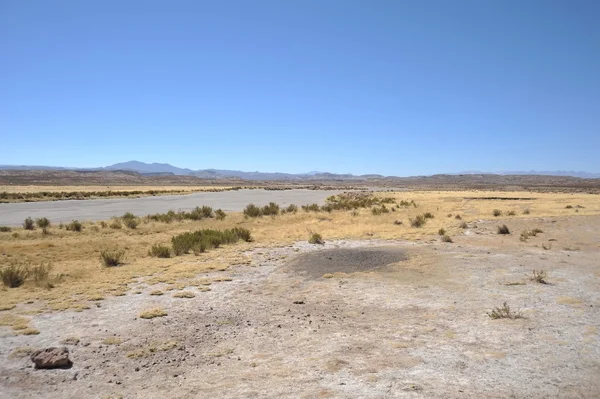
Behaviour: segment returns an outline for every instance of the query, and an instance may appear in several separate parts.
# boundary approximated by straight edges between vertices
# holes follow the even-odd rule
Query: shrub
[[[394,223],[396,225],[402,225],[403,223],[403,221],[399,220],[395,220]]]
[[[37,266],[30,268],[29,274],[33,280],[35,284],[39,287],[44,287],[42,288],[50,289],[54,287],[53,280],[50,276],[50,274],[53,268],[49,263],[47,264],[43,263]]]
[[[226,216],[226,213],[222,210],[221,209],[217,209],[215,212],[215,216],[217,220],[224,220]]]
[[[523,214],[527,215],[530,214],[530,210],[531,209],[527,208],[523,210]]]
[[[139,223],[137,218],[124,218],[123,221],[123,223],[127,228],[132,229],[136,229]]]
[[[460,220],[462,219],[461,215],[457,214],[455,217],[455,219]]]
[[[427,212],[423,214],[423,217],[426,219],[433,219],[434,217],[434,216],[431,212]]]
[[[568,209],[572,209],[574,207],[572,205],[568,205],[564,208]]]
[[[174,299],[175,298],[194,298],[195,296],[196,295],[192,292],[188,291],[183,291],[173,294]]]
[[[213,248],[217,248],[221,245],[235,243],[241,239],[248,242],[252,240],[249,229],[237,227],[236,228],[224,230],[223,231],[208,229],[199,230],[194,232],[187,232],[171,237],[173,253],[177,256],[193,251],[195,253],[202,253]]]
[[[4,269],[0,269],[0,276],[5,286],[11,288],[16,288],[22,285],[25,281],[29,275],[30,271],[27,265],[16,264],[12,264]]]
[[[502,307],[498,307],[487,313],[488,316],[493,319],[501,319],[505,318],[512,319],[517,319],[524,318],[520,312],[513,312],[505,301]]]
[[[426,220],[424,216],[422,215],[418,215],[413,219],[409,219],[412,228],[419,228],[423,226],[426,222]]]
[[[326,212],[331,213],[334,209],[332,205],[331,204],[328,204],[321,206],[321,210]]]
[[[359,215],[359,212],[355,210],[354,210],[351,212],[351,216],[355,217]]]
[[[147,310],[139,314],[139,317],[143,319],[150,319],[158,317],[163,317],[168,315],[168,314],[164,309],[160,308],[155,308]]]
[[[81,232],[83,227],[81,223],[79,221],[75,220],[72,221],[72,222],[66,225],[66,230],[70,231]]]
[[[320,208],[318,204],[314,203],[313,204],[307,205],[302,205],[302,209],[306,212],[314,211],[315,212],[319,212],[320,210]]]
[[[442,238],[442,242],[451,243],[453,242],[452,238],[450,236],[443,234],[441,240]]]
[[[0,232],[11,232],[11,228],[7,226],[0,226]]]
[[[534,268],[532,278],[531,276],[530,280],[541,284],[546,284],[548,283],[544,280],[547,278],[547,275],[545,271],[543,270],[535,270]]]
[[[48,232],[47,230],[50,225],[50,220],[44,217],[42,218],[40,218],[36,219],[36,225],[40,228],[42,229],[43,234],[47,234]]]
[[[131,219],[136,219],[136,217],[133,213],[129,212],[127,212],[120,217],[122,218],[120,219],[124,220]]]
[[[293,204],[291,204],[286,208],[286,212],[289,213],[295,213],[299,210],[298,209],[297,205]]]
[[[243,213],[246,217],[250,217],[254,218],[262,216],[261,209],[255,205],[251,203],[252,204],[247,205],[243,212]]]
[[[280,211],[280,209],[279,205],[273,202],[271,202],[267,205],[263,206],[261,210],[261,214],[267,216],[271,215],[274,216],[278,215]]]
[[[501,226],[498,226],[497,230],[497,234],[500,234],[505,235],[510,234],[510,230],[505,224]]]
[[[514,216],[516,215],[515,211],[512,211],[512,210],[508,212],[507,215],[508,216]]]
[[[497,209],[493,210],[493,215],[494,217],[498,217],[502,215],[502,211],[500,210]]]
[[[26,230],[34,230],[34,222],[32,218],[31,217],[27,217],[24,222],[23,224],[23,228]]]
[[[108,226],[106,222],[104,221],[100,221],[100,225],[102,228],[106,228]]]
[[[163,245],[155,244],[157,245],[153,245],[149,252],[149,255],[153,257],[164,258],[170,258],[171,255],[169,247]]]
[[[237,236],[240,239],[246,242],[251,242],[252,240],[251,234],[249,230],[245,228],[240,227],[236,227],[232,229],[231,228],[231,232]]]
[[[201,213],[204,218],[212,218],[213,216],[213,211],[212,207],[208,206],[202,206],[200,209]]]
[[[122,224],[120,220],[118,219],[113,219],[113,220],[109,226],[112,229],[120,229],[122,228]]]
[[[460,228],[464,229],[468,228],[468,224],[466,222],[462,222],[460,225]]]
[[[447,233],[446,232],[444,228],[440,228],[438,231],[438,235],[443,236]]]
[[[123,262],[125,251],[123,250],[111,249],[101,250],[101,259],[104,266],[109,267],[113,267],[121,265]]]
[[[312,232],[309,237],[308,242],[311,244],[316,244],[323,245],[324,243],[324,241],[322,237],[319,233]]]

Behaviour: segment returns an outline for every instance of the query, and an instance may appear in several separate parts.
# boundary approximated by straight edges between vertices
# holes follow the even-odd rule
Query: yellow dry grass
[[[139,317],[143,319],[150,319],[158,317],[163,317],[168,315],[168,313],[163,309],[159,307],[154,308],[150,309],[144,311],[139,314]]]
[[[54,273],[61,276],[53,289],[40,288],[29,282],[18,288],[0,287],[0,308],[5,310],[1,313],[18,312],[13,306],[33,301],[38,308],[30,311],[74,310],[83,311],[90,307],[90,301],[98,301],[109,296],[124,295],[130,283],[143,281],[149,284],[170,284],[165,290],[181,290],[188,286],[207,285],[223,277],[197,279],[200,273],[224,271],[233,265],[250,264],[252,260],[242,252],[257,247],[279,246],[305,240],[310,231],[320,233],[325,241],[337,239],[433,239],[442,227],[450,237],[462,233],[461,223],[484,219],[493,220],[492,211],[499,208],[505,215],[512,210],[516,215],[502,218],[522,219],[552,216],[582,216],[600,213],[600,196],[588,194],[559,194],[516,192],[467,191],[440,192],[425,191],[385,193],[377,194],[401,200],[414,200],[419,207],[402,207],[393,212],[373,216],[371,209],[361,209],[357,212],[341,211],[310,213],[299,210],[297,214],[247,219],[240,213],[229,213],[223,222],[213,219],[176,222],[168,224],[159,222],[141,223],[136,230],[102,228],[96,223],[85,223],[82,233],[50,228],[50,235],[43,235],[41,231],[27,231],[17,228],[18,237],[13,237],[12,232],[0,234],[0,267],[20,260],[38,266],[41,262],[52,263]],[[231,228],[236,226],[248,228],[252,232],[253,242],[225,246],[196,256],[192,254],[167,259],[148,257],[148,249],[155,244],[169,245],[172,235],[204,228],[219,229]],[[106,248],[125,250],[125,265],[115,267],[102,267],[99,253]],[[422,228],[410,228],[409,219],[429,211],[436,217],[429,219]],[[508,201],[482,199],[486,197],[533,198]],[[567,209],[567,205],[584,207]],[[461,220],[455,219],[456,214],[461,215]],[[530,214],[522,213],[527,208]],[[402,224],[393,224],[400,219]]]

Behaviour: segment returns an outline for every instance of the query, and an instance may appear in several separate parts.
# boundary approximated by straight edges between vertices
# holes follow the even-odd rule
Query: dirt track
[[[494,232],[498,221],[481,221],[449,245],[440,242],[348,241],[327,242],[324,248],[300,242],[290,247],[254,250],[251,265],[236,266],[222,274],[233,281],[213,284],[207,293],[188,287],[197,297],[177,300],[168,293],[158,298],[148,293],[163,286],[137,283],[125,297],[114,297],[85,312],[61,312],[34,316],[34,323],[41,332],[38,336],[8,336],[0,340],[0,398],[63,398],[106,397],[147,398],[174,397],[270,398],[281,397],[391,398],[396,397],[451,398],[568,397],[597,398],[600,393],[600,315],[600,275],[598,268],[600,217],[537,218],[534,222],[545,232],[523,244],[514,236],[499,236]],[[293,267],[295,257],[324,249],[386,246],[406,253],[409,259],[368,272],[330,278],[307,279]],[[15,347],[56,345],[71,335],[80,338],[79,344],[70,346],[74,367],[68,370],[33,370],[29,358],[8,359]],[[485,313],[506,301],[527,318],[516,320],[491,320]],[[162,305],[169,316],[148,320],[136,318],[140,310]],[[534,268],[549,272],[548,285],[532,283],[528,278]],[[509,222],[517,232],[532,220]],[[121,338],[120,344],[105,344],[105,338]],[[541,243],[552,243],[551,250],[542,250]]]

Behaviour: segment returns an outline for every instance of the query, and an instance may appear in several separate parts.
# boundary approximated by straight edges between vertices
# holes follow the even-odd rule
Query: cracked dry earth
[[[195,290],[195,298],[174,298],[169,294],[158,297],[148,294],[158,286],[135,285],[126,296],[107,299],[99,307],[80,313],[67,311],[35,316],[34,320],[41,333],[36,336],[8,336],[0,339],[0,398],[162,398],[166,397],[205,398],[382,398],[405,397],[448,398],[545,398],[549,397],[590,398],[600,397],[600,279],[598,234],[600,217],[535,219],[544,233],[523,244],[517,234],[502,237],[495,233],[496,223],[483,221],[472,225],[461,235],[455,235],[453,244],[430,241],[331,241],[320,247],[301,242],[289,247],[257,249],[252,252],[252,264],[235,266],[222,274],[233,280],[212,285],[207,293]],[[374,247],[377,254],[386,247],[405,260],[372,268],[366,255],[347,275],[329,264],[326,279],[313,270],[335,257],[326,251],[320,261],[314,251]],[[53,346],[70,337],[77,337],[69,347],[74,366],[66,370],[34,370],[28,357],[9,357],[14,348]],[[506,301],[526,317],[518,320],[491,320],[485,313]],[[141,310],[161,305],[169,315],[149,320],[136,318]],[[547,270],[549,285],[529,282],[532,269]],[[533,223],[513,221],[510,229],[517,232]],[[544,251],[540,244],[552,242],[553,248]]]

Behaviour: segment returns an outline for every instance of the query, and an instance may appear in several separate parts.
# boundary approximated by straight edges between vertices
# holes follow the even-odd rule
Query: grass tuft
[[[493,211],[493,215],[494,217],[498,217],[502,215],[502,211],[498,209],[494,209]]]
[[[442,242],[449,243],[453,243],[453,241],[451,237],[447,235],[443,234],[441,240],[442,238]]]
[[[83,228],[83,224],[76,220],[73,220],[73,221],[65,226],[66,230],[71,231],[77,232],[81,232]]]
[[[111,249],[101,250],[101,259],[104,266],[109,267],[115,267],[120,265],[123,263],[125,251],[123,250]]]
[[[169,247],[163,245],[158,244],[154,245],[153,245],[149,252],[149,255],[153,257],[164,258],[170,258],[171,254],[171,251]]]
[[[6,268],[0,269],[0,276],[4,285],[9,288],[16,288],[22,285],[26,280],[29,275],[30,271],[28,265],[16,264],[12,264]]]
[[[497,230],[497,234],[500,234],[505,235],[510,234],[510,231],[508,227],[504,224],[502,226],[498,226]]]
[[[315,232],[311,232],[309,237],[308,242],[311,244],[317,244],[322,245],[325,243],[321,234]]]
[[[547,273],[543,270],[535,270],[534,268],[531,279],[530,277],[530,280],[540,284],[547,284],[546,277],[547,279]]]
[[[512,311],[506,301],[505,303],[504,301],[503,306],[495,308],[490,312],[487,313],[488,316],[493,319],[517,319],[524,318],[520,311],[514,312]]]
[[[158,307],[156,308],[150,309],[143,312],[139,314],[139,317],[143,319],[150,319],[158,317],[163,317],[168,315],[168,313],[163,309]]]

